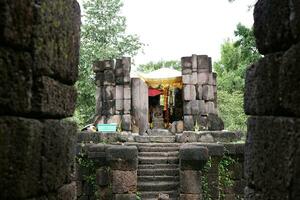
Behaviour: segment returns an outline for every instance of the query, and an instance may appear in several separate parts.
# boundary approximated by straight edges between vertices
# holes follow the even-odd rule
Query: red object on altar
[[[148,95],[152,97],[155,96],[162,94],[162,91],[158,89],[149,88],[148,91]]]

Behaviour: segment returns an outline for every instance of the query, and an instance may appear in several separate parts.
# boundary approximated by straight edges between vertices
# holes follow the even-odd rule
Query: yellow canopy
[[[174,87],[172,88],[182,88],[182,77],[181,72],[170,68],[160,68],[160,69],[153,71],[147,74],[139,74],[140,78],[144,80],[149,87],[154,88],[159,88],[161,89]]]

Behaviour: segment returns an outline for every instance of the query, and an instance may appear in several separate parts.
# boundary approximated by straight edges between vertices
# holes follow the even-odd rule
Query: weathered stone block
[[[196,54],[193,54],[191,59],[192,67],[192,72],[197,72],[198,67],[197,56]]]
[[[33,7],[31,6],[32,0],[25,0],[23,1],[18,1],[18,4],[14,1],[1,1],[0,6],[1,13],[0,32],[0,43],[7,43],[10,45],[16,45],[22,47],[29,47],[31,41],[31,37],[33,30],[33,24],[34,18],[33,11]]]
[[[213,81],[212,73],[204,72],[198,72],[197,77],[198,75],[198,84],[201,85],[205,85],[209,84],[212,85]]]
[[[0,119],[0,179],[1,182],[0,187],[1,192],[0,195],[0,199],[22,199],[31,196],[37,195],[39,189],[39,185],[41,168],[40,160],[36,158],[40,158],[42,149],[42,144],[43,124],[37,120],[22,118],[1,116]]]
[[[295,116],[300,117],[300,83],[299,79],[300,75],[300,43],[291,47],[284,55],[282,59],[282,62],[279,68],[279,99],[281,108],[281,112],[277,114],[291,116]]]
[[[44,124],[44,128],[42,145],[43,147],[41,155],[42,159],[41,162],[42,166],[41,177],[43,181],[40,186],[42,190],[46,192],[55,190],[66,182],[70,181],[71,168],[75,158],[75,152],[76,138],[77,128],[75,123],[69,122],[62,120],[45,120]]]
[[[95,81],[96,86],[100,87],[104,85],[104,72],[96,72]]]
[[[113,123],[120,124],[121,122],[121,115],[111,115],[113,116],[108,116],[106,120],[106,123]]]
[[[127,114],[125,115],[123,115],[122,118],[121,126],[122,130],[127,131],[131,131],[131,115]]]
[[[94,70],[92,71],[96,73],[100,72],[104,72],[104,68],[103,63],[101,60],[95,60],[93,63],[93,68],[92,69]]]
[[[213,86],[217,86],[217,73],[213,72],[213,77],[212,84]]]
[[[199,100],[199,113],[202,115],[206,115],[207,113],[206,104],[204,100]]]
[[[197,142],[198,136],[196,133],[197,132],[191,131],[183,131],[182,135],[177,139],[177,142],[183,143],[190,142]]]
[[[198,67],[198,71],[199,73],[204,72],[209,72],[210,65],[209,61],[210,63],[209,57],[206,55],[198,55],[197,57]]]
[[[202,98],[203,97],[202,99],[210,101],[210,100],[214,100],[214,93],[213,86],[211,85],[203,85],[202,96],[203,94]]]
[[[207,117],[207,126],[208,130],[216,131],[219,130],[224,130],[224,123],[222,119],[217,115],[212,113],[209,113]]]
[[[294,42],[292,34],[290,28],[290,15],[291,17],[289,1],[275,0],[260,0],[255,4],[254,15],[254,33],[256,40],[256,44],[259,52],[265,55],[269,53],[272,53],[287,50]]]
[[[115,86],[104,86],[102,87],[103,89],[102,93],[104,98],[103,101],[107,101],[116,99],[116,90]]]
[[[208,159],[208,150],[206,147],[191,145],[185,145],[181,146],[179,151],[180,167],[181,170],[202,170]]]
[[[203,200],[202,194],[180,194],[180,200]]]
[[[185,70],[186,69],[190,69],[192,72],[192,57],[182,57],[181,60],[182,69]]]
[[[116,113],[117,111],[122,112],[119,114],[123,114],[124,106],[124,100],[118,100],[118,99],[115,101],[116,105]]]
[[[298,42],[300,38],[299,36],[300,30],[299,26],[300,28],[300,5],[299,1],[295,0],[291,0],[289,3],[290,13],[290,21],[291,31],[293,35],[294,39],[295,38]]]
[[[192,84],[196,85],[198,81],[198,76],[197,72],[193,72],[191,76],[191,84]]]
[[[137,199],[137,195],[135,194],[115,194],[114,200],[136,200]]]
[[[198,140],[198,142],[209,143],[214,143],[215,141],[213,137],[210,133],[206,133],[204,134],[200,134]]]
[[[192,74],[188,74],[186,75],[182,75],[182,80],[183,84],[192,84]]]
[[[209,102],[205,102],[206,112],[208,114],[216,114],[217,113],[215,107],[214,102],[212,101],[207,101]]]
[[[95,111],[96,115],[102,115],[102,107],[103,109],[102,104],[102,88],[100,87],[96,87],[96,96],[95,94],[96,98],[96,106]]]
[[[126,100],[131,99],[131,87],[127,85],[128,86],[124,86],[124,99],[128,99]]]
[[[116,100],[123,100],[124,98],[124,86],[122,85],[116,85]]]
[[[192,113],[192,105],[191,101],[184,101],[183,106],[183,110],[185,115],[191,115]]]
[[[106,151],[107,155],[107,161],[108,161],[111,168],[111,169],[118,170],[126,170],[124,171],[132,170],[136,170],[138,162],[137,157],[138,150],[137,149],[135,146],[111,146],[113,147],[109,147]]]
[[[32,72],[32,60],[30,54],[26,53],[20,53],[8,48],[0,48],[0,102],[0,114],[26,113],[30,112],[31,108],[32,87],[33,83]]]
[[[80,11],[80,7],[77,1],[69,0],[56,0],[52,1],[39,1],[32,5],[34,12],[34,22],[32,40],[34,63],[34,69],[33,74],[36,76],[48,76],[67,84],[74,84],[78,77],[79,51],[79,47],[80,17],[81,19]]]
[[[250,117],[248,121],[248,130],[247,139],[245,147],[245,175],[248,186],[251,185],[255,193],[261,193],[262,195],[271,199],[284,199],[292,193],[298,191],[299,191],[299,186],[291,188],[289,187],[291,179],[290,177],[295,177],[299,175],[299,166],[296,168],[299,153],[299,131],[300,123],[299,119],[294,118],[276,117],[263,117]],[[297,179],[291,178],[296,182]]]
[[[245,113],[249,115],[262,115],[275,114],[279,112],[279,105],[280,97],[278,93],[279,89],[278,86],[279,82],[278,75],[279,67],[281,64],[281,55],[283,55],[279,53],[275,53],[277,54],[268,55],[261,59],[255,64],[251,66],[247,69],[246,76],[246,86],[244,98],[244,102]]]
[[[195,85],[184,85],[183,90],[183,96],[185,101],[197,100],[196,99],[196,90]]]
[[[189,131],[193,131],[194,129],[194,123],[193,116],[191,115],[185,115],[184,118],[184,130]]]
[[[203,93],[203,89],[202,85],[196,85],[196,99],[198,100],[202,100]]]
[[[71,182],[73,183],[67,184],[63,186],[58,189],[57,200],[73,200],[77,198],[76,182]]]
[[[103,84],[106,85],[115,85],[116,82],[115,79],[114,71],[112,70],[105,70],[104,73],[104,80]]]
[[[115,100],[107,100],[109,101],[105,101],[102,103],[103,107],[102,111],[102,115],[114,115],[115,113],[116,108],[115,107],[116,103]]]
[[[137,171],[127,171],[113,170],[112,173],[112,191],[114,194],[131,193],[135,193],[137,190]]]
[[[200,113],[200,104],[201,100],[195,100],[191,101],[191,114],[194,115],[199,115]]]
[[[44,116],[59,117],[67,117],[72,116],[75,109],[76,99],[77,95],[75,87],[62,84],[50,78],[46,77],[42,77],[36,80],[33,95],[32,104],[32,108],[33,112]]]
[[[126,99],[124,101],[124,114],[130,114],[131,108],[131,100],[129,99],[130,100]]]
[[[181,121],[177,121],[176,125],[176,129],[177,133],[179,133],[183,132],[184,126],[183,121],[179,120]]]
[[[181,193],[188,194],[202,194],[202,186],[201,182],[202,178],[202,175],[201,171],[189,170],[184,170],[180,171],[180,189]]]
[[[96,184],[100,186],[105,186],[109,185],[109,178],[110,180],[109,175],[110,177],[109,173],[109,170],[107,168],[103,167],[96,170]]]

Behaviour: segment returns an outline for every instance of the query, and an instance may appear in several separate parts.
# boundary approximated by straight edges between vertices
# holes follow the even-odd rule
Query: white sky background
[[[192,54],[206,54],[212,57],[213,61],[220,59],[220,45],[228,38],[233,38],[236,25],[240,22],[246,26],[251,27],[253,23],[253,16],[252,11],[248,11],[248,6],[253,4],[254,0],[238,0],[230,4],[227,0],[124,0],[124,6],[121,14],[127,17],[127,32],[139,35],[141,41],[147,45],[144,48],[144,55],[142,52],[134,58],[135,64],[143,64],[150,61],[171,60],[179,60],[183,56],[189,56]]]

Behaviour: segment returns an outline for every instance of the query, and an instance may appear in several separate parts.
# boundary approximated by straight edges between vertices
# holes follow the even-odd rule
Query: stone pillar
[[[140,133],[138,134],[142,135],[145,133],[149,126],[148,114],[149,106],[148,88],[147,84],[139,78],[132,78],[132,118],[133,124],[132,131],[135,133]]]
[[[206,147],[202,147],[193,145],[182,145],[179,151],[180,173],[180,200],[199,200],[203,199],[202,183],[203,169],[208,159],[208,151]]]
[[[206,55],[196,55],[194,54],[190,57],[184,57],[181,59],[182,67],[183,94],[184,106],[183,105],[184,120],[185,130],[190,131],[194,130],[196,124],[203,129],[207,129],[207,114],[217,114],[216,95],[217,97],[216,80],[216,73],[212,73],[212,69],[211,58]]]
[[[254,32],[258,49],[260,53],[264,55],[258,62],[248,67],[246,78],[245,103],[245,112],[250,116],[248,120],[248,131],[245,152],[245,173],[247,186],[245,190],[245,199],[300,199],[300,141],[299,136],[300,118],[300,83],[299,79],[300,75],[299,65],[300,61],[300,9],[300,2],[293,0],[289,1],[275,0],[260,0],[255,4],[254,17],[255,21],[254,26]]]
[[[96,74],[96,115],[99,122],[104,123],[117,123],[122,130],[123,131],[131,131],[131,82],[130,77],[131,63],[131,59],[127,57],[123,57],[122,59],[112,60],[103,60],[95,61],[93,66],[93,70]]]
[[[118,200],[128,199],[129,200],[136,200],[137,184],[137,179],[138,157],[138,151],[136,146],[113,146],[108,148],[106,158],[111,170],[111,176],[112,182],[111,182],[113,197],[113,199]]]
[[[0,24],[0,124],[0,199],[74,199],[76,195],[76,188],[71,175],[74,162],[75,137],[77,129],[75,124],[64,119],[73,115],[76,101],[76,90],[74,86],[78,76],[79,44],[80,18],[80,11],[79,4],[74,0],[39,1],[29,0],[18,1],[1,1],[0,6],[1,13],[5,13],[2,17]]]

